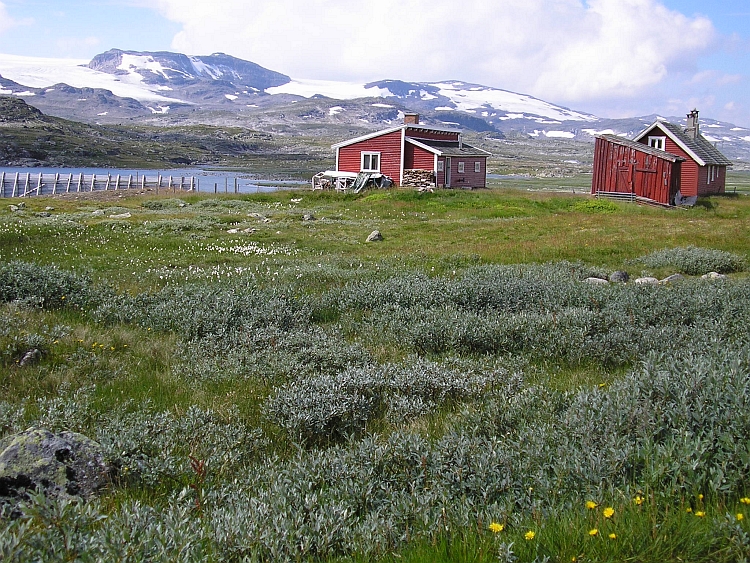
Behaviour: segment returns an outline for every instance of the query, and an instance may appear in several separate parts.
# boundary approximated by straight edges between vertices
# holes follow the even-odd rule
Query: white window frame
[[[474,166],[474,172],[476,173],[480,173],[481,171],[481,161],[475,161]]]
[[[458,173],[461,174],[465,173],[465,163],[462,161],[461,160],[458,164]]]
[[[368,151],[362,151],[361,154],[360,170],[364,172],[371,172],[380,173],[382,161],[380,152]],[[372,167],[372,159],[373,155],[377,157],[377,167]],[[365,167],[365,163],[366,159],[368,163],[368,167]]]
[[[666,151],[666,136],[648,136],[648,146],[652,148],[656,148],[656,149]]]
[[[437,164],[437,171],[439,172],[443,172],[444,170],[444,161],[440,160]]]

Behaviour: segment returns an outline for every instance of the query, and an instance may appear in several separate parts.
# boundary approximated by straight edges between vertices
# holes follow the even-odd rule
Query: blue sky
[[[697,105],[704,115],[750,127],[750,0],[462,0],[462,11],[455,10],[455,0],[235,0],[120,0],[100,1],[0,0],[0,53],[45,57],[89,58],[111,48],[139,50],[172,50],[201,55],[221,51],[299,78],[366,81],[387,78],[430,81],[458,79],[534,95],[548,101],[608,118],[651,114],[682,115]],[[336,41],[348,29],[363,29],[363,20],[373,30],[365,34],[350,33],[346,42]],[[319,42],[310,39],[315,35],[325,38]]]

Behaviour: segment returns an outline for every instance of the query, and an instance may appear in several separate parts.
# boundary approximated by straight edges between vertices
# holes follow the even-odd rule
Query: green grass
[[[739,195],[708,198],[690,210],[668,210],[592,199],[579,193],[587,178],[504,180],[493,189],[419,194],[408,190],[366,192],[358,196],[304,190],[228,196],[207,194],[122,195],[105,201],[92,196],[27,198],[22,212],[12,212],[8,206],[21,201],[6,199],[0,207],[0,264],[18,260],[88,275],[96,292],[135,296],[152,294],[165,287],[208,286],[240,297],[248,288],[277,289],[298,302],[353,283],[371,284],[415,272],[453,279],[482,264],[524,264],[568,260],[605,272],[624,268],[637,277],[646,268],[635,260],[660,249],[691,245],[750,256],[750,178],[737,172],[729,178]],[[143,324],[93,320],[89,301],[80,310],[66,305],[44,309],[23,303],[0,304],[0,404],[25,409],[19,420],[28,422],[48,411],[49,420],[74,421],[82,431],[96,433],[98,420],[115,411],[162,413],[181,420],[193,406],[211,413],[222,424],[262,430],[263,440],[253,458],[259,467],[296,460],[328,444],[305,448],[279,427],[269,423],[263,406],[282,384],[295,381],[306,365],[282,365],[288,348],[297,351],[306,343],[285,343],[272,338],[247,369],[269,370],[270,375],[221,379],[221,361],[235,349],[219,352],[215,377],[185,378],[178,365],[180,346],[200,346],[203,341]],[[750,517],[737,489],[704,499],[685,491],[671,498],[602,482],[596,510],[561,499],[536,497],[532,487],[516,505],[494,505],[494,517],[505,529],[495,534],[488,530],[489,521],[448,522],[436,531],[403,537],[371,553],[318,559],[337,561],[498,561],[503,543],[522,561],[646,561],[738,561],[750,554],[747,520],[737,521],[737,513]],[[505,369],[522,374],[525,391],[539,385],[554,394],[605,393],[633,370],[632,363],[575,362],[529,354],[517,357],[441,352],[431,360],[460,362],[476,370]],[[367,333],[370,311],[338,310],[336,302],[317,308],[309,324],[322,330],[314,338],[363,347],[375,362],[406,363],[414,352],[404,343]],[[476,420],[482,401],[449,401],[427,415],[404,421],[377,418],[366,428],[384,440],[405,430],[437,442],[464,420]],[[102,509],[111,516],[132,500],[165,510],[193,475],[181,473],[158,486],[129,485],[125,479],[102,499]],[[237,475],[211,486],[239,486],[256,468],[244,465]],[[40,363],[20,366],[24,353],[35,346],[43,350]],[[240,331],[249,349],[263,326]],[[10,433],[12,416],[0,411],[0,434]],[[364,242],[373,229],[382,231],[384,242]],[[78,413],[73,403],[77,391],[88,397]],[[608,505],[616,510],[612,519],[605,519],[600,511]],[[130,219],[108,218],[127,209]],[[324,483],[318,492],[322,495],[336,483]],[[319,352],[337,356],[341,347]],[[746,273],[732,273],[732,280],[742,280]],[[51,217],[37,215],[52,206]],[[317,220],[302,221],[307,212]]]

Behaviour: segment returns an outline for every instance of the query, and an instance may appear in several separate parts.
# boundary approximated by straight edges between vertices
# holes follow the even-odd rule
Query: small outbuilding
[[[700,133],[699,110],[693,110],[687,117],[687,126],[683,127],[663,120],[658,120],[640,133],[631,141],[610,135],[597,136],[595,148],[592,194],[629,194],[667,205],[693,204],[699,196],[725,193],[726,167],[733,165],[731,161]]]
[[[486,188],[486,161],[490,153],[463,143],[461,130],[436,126],[419,124],[419,114],[405,114],[404,124],[332,145],[335,151],[337,172],[385,174],[400,186],[463,188]]]

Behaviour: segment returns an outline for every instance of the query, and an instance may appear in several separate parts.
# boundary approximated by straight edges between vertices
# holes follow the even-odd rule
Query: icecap
[[[329,116],[334,116],[344,111],[344,108],[340,106],[335,106],[328,109]]]
[[[186,103],[179,100],[166,97],[151,90],[147,85],[137,82],[124,81],[116,76],[92,70],[87,67],[88,61],[77,59],[63,59],[41,58],[12,55],[0,54],[0,73],[3,77],[28,87],[37,88],[46,88],[57,84],[64,83],[76,88],[99,88],[108,90],[117,96],[133,98],[140,101]],[[127,77],[132,75],[123,75]]]
[[[595,117],[562,108],[532,97],[507,91],[486,87],[472,87],[467,89],[465,84],[458,82],[431,83],[432,86],[439,88],[439,94],[450,99],[456,105],[456,109],[463,111],[481,109],[487,106],[509,113],[528,113],[556,120],[597,121]]]
[[[344,82],[320,80],[300,79],[295,79],[290,82],[281,86],[269,88],[265,91],[270,94],[287,94],[301,96],[307,98],[318,95],[344,100],[368,97],[386,97],[394,95],[389,90],[374,87],[370,88],[365,88],[365,84]]]

